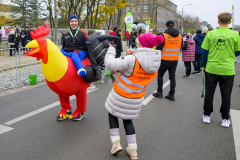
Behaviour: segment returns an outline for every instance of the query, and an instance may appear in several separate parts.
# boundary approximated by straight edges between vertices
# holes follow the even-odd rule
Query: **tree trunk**
[[[119,8],[118,16],[117,21],[117,25],[115,25],[119,28],[121,26],[121,22],[122,18],[123,9],[121,9]]]
[[[94,24],[93,28],[96,28],[97,20],[98,12],[100,0],[98,0],[97,5],[97,7],[95,17]]]

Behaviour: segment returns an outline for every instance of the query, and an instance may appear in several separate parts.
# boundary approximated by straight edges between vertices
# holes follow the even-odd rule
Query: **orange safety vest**
[[[178,37],[174,37],[169,35],[170,34],[163,33],[165,39],[165,43],[163,48],[161,52],[161,59],[163,60],[167,60],[172,61],[179,60],[179,56],[182,43],[182,38],[180,34],[179,33]]]
[[[143,69],[136,58],[135,67],[132,75],[128,77],[124,76],[122,72],[120,72],[114,84],[114,88],[115,92],[124,97],[134,99],[139,99],[144,97],[148,83],[149,83],[153,80],[154,80],[157,75],[157,72],[153,73],[149,73],[143,70]]]

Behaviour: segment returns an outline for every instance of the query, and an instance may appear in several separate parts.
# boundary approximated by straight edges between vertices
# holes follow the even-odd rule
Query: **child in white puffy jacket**
[[[133,125],[132,120],[138,117],[142,104],[148,83],[149,83],[157,76],[157,72],[160,66],[161,52],[153,49],[152,48],[163,42],[164,38],[161,36],[155,36],[150,33],[141,34],[136,40],[137,49],[133,51],[133,54],[123,58],[119,58],[115,59],[115,48],[111,47],[108,50],[105,57],[105,67],[112,71],[120,71],[113,88],[109,94],[105,103],[105,106],[109,114],[110,134],[111,140],[113,144],[111,151],[111,154],[117,154],[123,150],[120,144],[119,127],[118,118],[122,118],[125,130],[127,137],[128,146],[126,149],[132,160],[138,159],[137,154],[137,146],[135,130]]]

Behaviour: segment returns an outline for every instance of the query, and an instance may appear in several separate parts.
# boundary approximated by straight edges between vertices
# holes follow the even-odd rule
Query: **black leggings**
[[[10,45],[10,49],[11,47],[10,52],[10,56],[14,55],[13,54],[14,49],[15,51],[15,45]]]
[[[191,62],[184,62],[186,71],[186,76],[190,76],[191,72]]]
[[[135,134],[135,130],[133,125],[132,120],[125,120],[123,119],[124,128],[125,128],[126,135],[131,135]],[[119,128],[119,125],[118,118],[114,116],[109,113],[108,116],[109,114],[109,119],[110,129],[117,128]]]
[[[16,42],[15,45],[16,52],[19,52],[19,42]]]

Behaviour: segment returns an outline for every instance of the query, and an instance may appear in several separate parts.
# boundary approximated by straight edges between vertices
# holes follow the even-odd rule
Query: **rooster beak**
[[[33,40],[29,42],[25,47],[26,48],[32,48],[32,50],[26,52],[27,55],[29,56],[33,56],[34,58],[34,53],[36,53],[40,51],[40,49],[37,41],[35,40]]]

